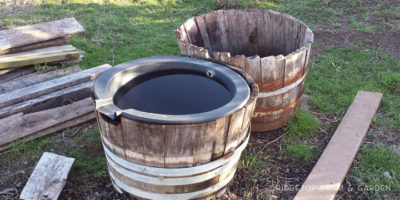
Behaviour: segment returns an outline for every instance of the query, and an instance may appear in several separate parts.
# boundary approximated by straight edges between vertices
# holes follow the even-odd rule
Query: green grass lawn
[[[64,1],[48,0],[38,0],[34,7],[16,15],[10,15],[0,18],[0,29],[70,17],[74,17],[85,27],[85,32],[71,38],[69,43],[86,52],[84,59],[78,64],[85,69],[108,63],[114,65],[134,59],[159,55],[180,55],[173,31],[180,24],[190,17],[221,8],[249,8],[272,9],[290,14],[306,23],[315,31],[333,34],[335,29],[345,26],[353,30],[369,33],[382,34],[388,31],[400,31],[400,4],[388,6],[379,1],[372,1],[371,6],[365,6],[361,0],[338,1],[320,0],[257,0],[219,0],[206,0],[202,1],[190,0],[158,0],[116,1],[109,3],[97,3],[97,1],[75,0]],[[316,112],[326,115],[334,115],[339,118],[350,104],[358,90],[376,91],[384,94],[378,116],[373,124],[378,127],[384,127],[391,131],[400,131],[400,59],[392,57],[366,42],[350,45],[344,48],[325,48],[324,53],[312,59],[304,93],[310,94],[312,112],[298,110],[296,118],[292,120],[284,130],[285,136],[282,140],[285,156],[289,157],[294,166],[299,162],[311,164],[315,162],[322,151],[317,145],[309,141],[315,134],[325,130],[324,124],[318,121],[311,113]],[[360,186],[383,184],[391,187],[389,198],[400,196],[400,158],[383,143],[363,145],[356,163],[349,173]],[[85,150],[74,149],[69,154],[77,158],[73,168],[83,176],[103,176],[105,172],[105,158],[95,157],[88,162]],[[10,155],[37,158],[51,142],[51,136],[23,144],[18,143],[10,150]],[[259,154],[244,152],[240,168],[253,177],[259,176],[260,168],[270,166],[270,157],[259,158]],[[95,127],[84,136],[77,138],[75,142],[90,140],[90,144],[100,143],[98,131]],[[356,193],[366,198],[386,198],[387,191],[375,192],[360,191]],[[383,172],[389,172],[393,179],[389,181],[382,176]],[[317,48],[319,44],[314,42],[313,47]]]

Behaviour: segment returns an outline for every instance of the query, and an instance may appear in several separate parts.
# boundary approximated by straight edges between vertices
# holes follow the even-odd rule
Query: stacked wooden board
[[[93,84],[93,80],[102,72],[112,67],[107,64],[81,71],[78,67],[74,67],[49,71],[45,73],[36,73],[14,79],[6,82],[0,83],[0,150],[4,149],[8,147],[17,140],[25,141],[29,140],[87,122],[95,119],[94,107],[91,99]]]
[[[0,75],[3,76],[17,70],[22,67],[30,66],[38,64],[57,63],[75,63],[79,62],[81,51],[70,45],[67,45],[69,38],[73,35],[84,31],[84,28],[77,22],[75,18],[68,18],[59,20],[14,28],[4,30],[0,30]]]

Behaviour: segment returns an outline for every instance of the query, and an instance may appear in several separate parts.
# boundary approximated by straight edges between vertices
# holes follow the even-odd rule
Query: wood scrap
[[[77,22],[75,18],[65,18],[65,19],[25,26],[9,29],[4,30],[0,30],[0,51],[4,54],[7,50],[18,47],[54,39],[63,37],[67,37],[84,31],[84,28]]]
[[[38,64],[60,61],[79,58],[80,54],[76,48],[71,45],[64,45],[60,46],[50,47],[28,51],[11,54],[8,54],[0,56],[0,69],[20,67],[23,66]]]
[[[359,91],[353,101],[321,156],[294,199],[297,200],[329,200],[334,199],[355,157],[362,142],[366,135],[373,117],[377,111],[381,101],[382,93]]]
[[[23,200],[42,199],[56,200],[57,199],[66,183],[67,177],[75,159],[55,154],[54,153],[44,152],[32,173],[22,192],[19,198]]]
[[[0,85],[0,94],[15,90],[42,82],[46,81],[66,75],[67,75],[80,71],[79,65],[67,68],[50,71],[46,73],[40,73],[40,72],[29,74],[29,75],[16,78],[10,81],[5,82]]]
[[[106,70],[111,68],[111,65],[105,64],[100,66],[81,71],[73,74],[51,80],[27,87],[5,93],[0,95],[0,108],[12,105],[24,101],[59,90],[92,80],[96,78],[100,73]]]
[[[0,84],[4,82],[6,82],[22,76],[35,72],[35,71],[34,67],[28,66],[30,67],[18,68],[0,69]]]
[[[31,99],[15,104],[8,106],[9,107],[0,108],[0,118],[8,117],[9,116],[21,112],[25,114],[36,112],[57,107],[62,106],[67,103],[76,101],[92,96],[93,80],[88,82],[83,83],[73,86],[59,90]]]
[[[33,43],[34,44],[29,44],[12,48],[2,51],[0,51],[0,55],[7,54],[15,53],[20,52],[43,48],[47,47],[56,46],[65,45],[68,43],[69,39],[68,37],[59,37],[61,38],[57,38],[41,42]]]
[[[19,113],[0,120],[0,149],[6,148],[14,141],[19,139],[24,140],[35,138],[35,134],[39,134],[41,136],[60,130],[59,126],[64,128],[66,123],[69,126],[79,123],[83,123],[89,120],[94,120],[94,108],[92,98],[86,98],[86,99],[75,102],[64,106],[28,114]],[[75,120],[81,117],[81,121],[73,121]],[[82,117],[88,115],[85,119]],[[72,120],[74,124],[70,124]]]

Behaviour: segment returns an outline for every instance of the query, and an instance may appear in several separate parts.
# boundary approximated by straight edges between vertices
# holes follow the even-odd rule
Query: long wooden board
[[[0,84],[0,94],[15,90],[32,85],[42,82],[46,81],[66,75],[68,75],[74,73],[81,71],[80,70],[79,66],[75,66],[67,68],[61,69],[60,69],[43,73],[37,72],[39,73],[33,73],[26,76],[23,76]]]
[[[0,32],[0,51],[5,51],[5,50],[29,44],[45,41],[57,38],[70,36],[84,31],[84,28],[77,22],[75,18],[65,18],[65,19],[25,26],[10,29],[2,30]]]
[[[4,55],[0,56],[0,69],[11,68],[37,64],[53,62],[79,58],[80,55],[77,49],[71,45],[64,45],[60,46],[50,47],[28,51]]]
[[[67,177],[70,170],[75,159],[63,156],[58,155],[53,153],[45,152],[40,159],[38,163],[33,171],[20,196],[20,199],[25,200],[40,199],[57,200],[62,190],[66,183]]]
[[[21,68],[12,68],[4,69],[0,70],[0,84],[14,79],[19,77],[27,75],[32,73],[35,72],[35,68],[31,66],[27,67]]]
[[[102,72],[112,67],[108,64],[105,64],[100,66],[81,71],[76,73],[58,78],[20,89],[6,93],[0,95],[0,108],[1,108],[37,97],[54,91],[63,89],[75,85],[92,80],[98,76]]]
[[[47,130],[53,127],[52,132],[57,131],[54,127],[60,125],[64,127],[62,124],[67,123],[70,121],[85,115],[92,114],[94,115],[94,108],[91,97],[86,99],[75,102],[64,106],[46,110],[28,114],[23,115],[19,113],[6,118],[0,119],[0,150],[7,146],[12,142],[16,140],[28,137],[35,134],[39,134],[43,135],[53,133]]]
[[[369,128],[371,122],[379,106],[383,94],[373,92],[359,91],[353,101],[327,146],[321,156],[294,199],[297,200],[329,200],[334,199],[348,171]]]
[[[15,53],[19,52],[26,51],[48,47],[55,46],[65,45],[68,43],[69,39],[68,37],[59,37],[61,38],[57,38],[45,41],[39,42],[34,43],[16,47],[0,51],[0,55],[7,54]]]
[[[57,107],[62,106],[67,102],[72,102],[84,99],[92,95],[93,81],[88,81],[90,82],[86,82],[60,90],[55,91],[38,97],[2,108],[0,108],[0,119],[21,112],[25,114],[36,112]]]

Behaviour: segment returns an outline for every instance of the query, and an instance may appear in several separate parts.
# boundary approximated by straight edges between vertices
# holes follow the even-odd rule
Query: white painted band
[[[115,183],[115,184],[123,190],[138,197],[145,198],[145,199],[162,200],[175,200],[180,199],[178,200],[196,199],[207,195],[216,192],[224,187],[231,181],[235,174],[236,170],[236,168],[226,179],[212,186],[202,190],[188,193],[172,194],[163,194],[153,193],[141,190],[127,185],[119,180],[110,172],[110,176],[111,178]]]
[[[300,79],[299,79],[295,82],[287,86],[271,92],[261,92],[258,94],[258,98],[264,98],[279,95],[284,93],[298,86],[305,78],[307,74],[306,72]]]
[[[206,181],[215,177],[225,172],[229,172],[235,167],[237,163],[240,158],[240,154],[237,154],[230,162],[222,166],[208,172],[193,176],[171,178],[159,176],[157,177],[140,174],[135,172],[130,169],[126,169],[120,166],[115,163],[108,157],[107,158],[108,163],[111,168],[124,176],[129,179],[137,181],[142,183],[156,185],[168,185],[172,186],[181,185],[189,185]]]
[[[145,174],[150,176],[161,177],[159,176],[166,177],[181,177],[192,176],[208,172],[227,164],[238,157],[240,158],[240,155],[247,145],[250,135],[250,129],[249,128],[247,137],[242,143],[234,152],[214,161],[204,164],[197,166],[192,167],[174,168],[166,168],[152,167],[138,164],[131,162],[119,157],[113,153],[103,144],[104,150],[106,155],[108,159],[122,167],[138,173]]]

